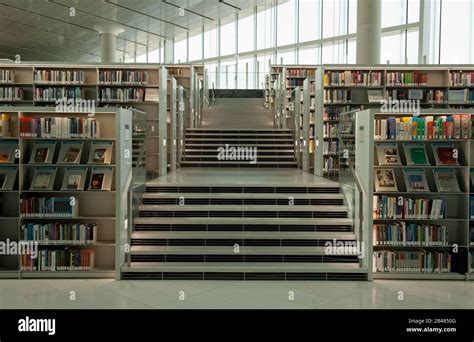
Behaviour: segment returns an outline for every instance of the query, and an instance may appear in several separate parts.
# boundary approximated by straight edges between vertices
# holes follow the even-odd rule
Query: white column
[[[381,30],[381,0],[358,0],[357,7],[357,46],[356,63],[368,65],[373,64],[380,64]]]
[[[104,63],[113,63],[117,62],[116,59],[115,55],[116,45],[116,35],[112,33],[102,33],[100,34],[101,40],[101,62]]]

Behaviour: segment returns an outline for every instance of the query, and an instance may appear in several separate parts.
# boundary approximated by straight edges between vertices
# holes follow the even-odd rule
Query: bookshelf
[[[168,142],[167,144],[168,148],[168,152],[169,170],[172,171],[177,168],[177,155],[178,133],[179,127],[178,118],[178,114],[179,106],[177,82],[174,77],[170,76],[168,79],[168,101],[169,105],[168,118]]]
[[[356,113],[356,124],[356,171],[359,175],[368,174],[367,196],[373,211],[367,225],[373,228],[369,248],[372,259],[373,279],[467,279],[470,247],[469,234],[470,166],[472,162],[471,138],[472,110],[433,109],[423,110],[419,114],[405,113],[383,113],[378,110],[367,110]]]
[[[12,163],[0,163],[0,203],[1,239],[30,244],[38,243],[38,258],[32,259],[24,255],[12,255],[3,257],[0,266],[0,277],[13,278],[96,278],[119,277],[116,247],[117,238],[122,232],[125,206],[121,205],[121,200],[127,193],[128,187],[124,179],[131,175],[131,162],[123,152],[131,149],[132,112],[125,109],[97,109],[92,117],[88,112],[59,112],[54,108],[22,107],[4,107],[0,109],[2,116],[2,128],[8,116],[10,122],[8,131],[1,129],[0,148],[5,153],[7,144],[14,145],[10,153],[16,153]],[[38,119],[38,125],[34,125],[34,119]],[[69,270],[64,268],[68,262]]]
[[[473,78],[474,68],[470,65],[461,66],[385,65],[364,66],[352,65],[343,65],[285,66],[281,65],[279,70],[275,67],[274,72],[281,72],[273,77],[283,74],[285,68],[311,68],[322,71],[315,79],[318,86],[318,92],[322,92],[324,104],[322,109],[323,115],[324,128],[328,136],[326,140],[335,146],[340,129],[340,117],[342,113],[374,108],[381,108],[378,99],[391,100],[400,100],[419,99],[421,109],[459,109],[470,108],[474,106],[474,91]],[[324,167],[324,174],[328,177],[338,177],[342,158],[335,156],[326,156],[326,161],[333,159],[336,164],[332,167]],[[270,93],[269,102],[275,101],[277,108],[284,99]],[[339,151],[339,156],[343,152],[338,145],[334,147]]]

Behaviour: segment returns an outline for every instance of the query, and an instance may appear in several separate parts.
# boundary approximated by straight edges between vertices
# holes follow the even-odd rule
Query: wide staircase
[[[170,184],[157,184],[149,183],[142,198],[130,237],[130,251],[127,264],[122,267],[122,279],[189,279],[212,280],[220,279],[237,280],[342,280],[365,279],[366,275],[360,271],[359,260],[355,251],[342,255],[333,255],[327,252],[326,243],[343,242],[355,242],[356,238],[341,189],[338,184],[307,186],[286,186],[282,184],[268,185],[209,186]]]
[[[295,160],[294,141],[291,130],[275,129],[239,129],[241,130],[199,128],[201,129],[187,129],[185,133],[185,149],[182,155],[181,167],[224,167],[245,168],[251,167],[264,168],[294,168],[298,166]]]

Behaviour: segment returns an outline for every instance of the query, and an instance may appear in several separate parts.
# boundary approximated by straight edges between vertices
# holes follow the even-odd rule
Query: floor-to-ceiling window
[[[254,7],[237,10],[232,15],[212,21],[206,21],[203,26],[188,33],[186,37],[175,37],[174,54],[174,61],[205,64],[216,87],[225,88],[262,88],[265,75],[268,71],[269,65],[283,62],[285,64],[356,63],[357,0],[268,0],[258,1]],[[381,63],[399,64],[410,63],[474,63],[474,0],[382,0],[382,18]],[[163,60],[162,55],[154,51],[149,53],[149,61]],[[128,61],[143,60],[138,56]]]

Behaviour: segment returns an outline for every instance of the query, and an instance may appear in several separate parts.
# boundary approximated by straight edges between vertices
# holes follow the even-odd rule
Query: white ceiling
[[[148,52],[158,48],[160,40],[185,37],[187,32],[192,35],[201,31],[202,27],[215,27],[218,21],[230,21],[237,12],[241,17],[250,14],[255,6],[260,10],[271,6],[274,0],[200,0],[0,0],[0,59],[5,58],[13,59],[15,55],[20,55],[22,61],[55,61],[96,62],[100,61],[100,31],[118,30],[116,58],[120,60],[126,52],[132,58],[136,50],[138,55],[145,53],[148,45]],[[75,16],[70,16],[71,8],[75,8]]]

